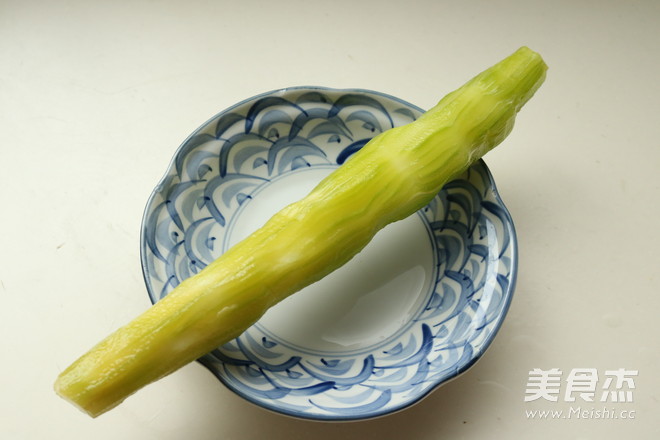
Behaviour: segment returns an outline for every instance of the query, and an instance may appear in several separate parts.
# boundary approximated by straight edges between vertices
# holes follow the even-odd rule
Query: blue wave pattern
[[[516,266],[515,232],[508,213],[497,195],[486,165],[481,160],[458,179],[446,185],[433,201],[419,212],[431,229],[438,273],[430,296],[408,330],[383,344],[351,354],[299,352],[254,325],[240,337],[202,357],[200,361],[233,391],[264,407],[299,417],[344,420],[377,416],[408,406],[442,383],[468,369],[489,345],[505,314],[512,295]],[[395,98],[375,92],[294,87],[252,98],[214,117],[187,139],[178,151],[167,175],[155,190],[145,212],[142,235],[142,257],[146,283],[153,303],[160,299],[185,278],[191,276],[220,255],[232,217],[255,192],[275,178],[313,166],[338,166],[380,132],[413,121],[422,110]]]

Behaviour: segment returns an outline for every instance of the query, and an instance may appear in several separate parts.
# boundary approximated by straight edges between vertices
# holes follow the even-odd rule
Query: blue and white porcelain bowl
[[[464,372],[484,353],[500,327],[510,303],[515,282],[517,259],[514,226],[483,160],[477,163],[458,179],[446,185],[431,203],[415,214],[382,230],[363,252],[330,276],[279,303],[236,340],[217,348],[199,360],[231,390],[263,408],[302,418],[328,420],[357,420],[383,415],[408,407],[445,382]],[[254,230],[285,205],[303,197],[311,188],[379,132],[414,121],[423,110],[394,97],[373,91],[296,87],[266,93],[246,100],[222,112],[203,124],[179,147],[165,175],[149,199],[144,216],[141,239],[142,265],[151,302],[157,302],[184,279],[194,274]]]

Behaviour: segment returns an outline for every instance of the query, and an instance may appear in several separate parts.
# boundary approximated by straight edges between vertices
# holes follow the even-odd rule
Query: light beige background
[[[386,1],[0,1],[0,437],[4,439],[317,439],[660,438],[659,322],[660,214],[660,61],[658,56],[660,3],[656,1]],[[547,82],[519,116],[517,127],[505,143],[486,157],[519,233],[520,269],[516,293],[508,318],[491,348],[474,368],[405,411],[377,420],[343,424],[304,422],[264,411],[233,395],[196,363],[139,393],[111,412],[93,421],[54,395],[50,388],[58,372],[93,343],[149,306],[139,264],[139,228],[146,199],[181,141],[210,116],[241,99],[269,90],[294,85],[367,88],[389,93],[426,108],[473,75],[522,45],[538,50],[550,66]],[[526,418],[525,410],[569,408],[567,402],[523,402],[529,369],[554,368],[637,369],[633,403],[615,406],[635,411],[635,420],[535,420]]]

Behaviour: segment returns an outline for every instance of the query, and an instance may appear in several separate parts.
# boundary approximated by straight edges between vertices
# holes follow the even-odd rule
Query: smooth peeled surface
[[[344,264],[364,248],[379,230],[390,223],[407,217],[428,203],[443,186],[503,140],[512,128],[516,114],[543,82],[547,67],[538,54],[524,47],[447,96],[413,123],[386,131],[373,139],[343,165],[323,180],[309,195],[278,212],[262,227],[234,246],[198,274],[184,281],[164,298],[134,320],[102,341],[63,372],[54,384],[57,393],[94,417],[112,408],[136,391],[238,336],[261,317],[267,309],[295,292],[319,280]]]

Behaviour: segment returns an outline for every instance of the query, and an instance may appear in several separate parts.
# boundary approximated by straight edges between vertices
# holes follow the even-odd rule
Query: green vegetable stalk
[[[260,229],[228,251],[198,274],[186,280],[140,316],[105,339],[61,373],[55,384],[56,392],[94,417],[107,411],[144,386],[170,373],[239,335],[262,316],[267,309],[293,293],[320,279],[349,261],[386,225],[409,216],[429,202],[445,184],[502,141],[512,129],[516,113],[531,97],[544,80],[547,67],[540,55],[524,47],[442,99],[437,105],[413,123],[386,131],[373,139],[343,165],[326,178],[305,198],[288,206],[275,215]]]

